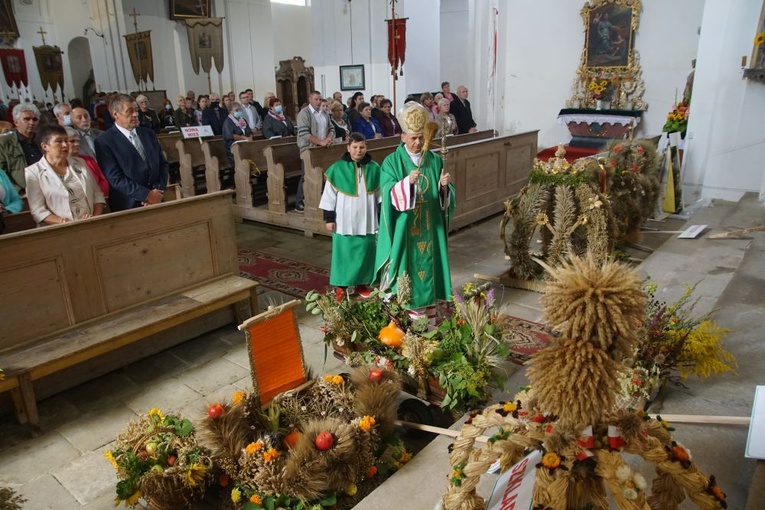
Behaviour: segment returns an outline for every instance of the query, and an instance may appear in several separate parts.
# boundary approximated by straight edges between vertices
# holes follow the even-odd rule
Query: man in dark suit
[[[224,122],[228,116],[228,111],[224,108],[221,107],[220,96],[213,92],[210,96],[210,102],[208,107],[203,110],[202,117],[202,125],[207,125],[211,126],[213,133],[218,136],[222,134],[222,127]]]
[[[155,133],[149,129],[138,127],[138,111],[136,102],[131,96],[120,94],[112,99],[109,108],[115,122],[113,126],[98,137],[95,141],[96,158],[110,186],[109,201],[112,212],[161,203],[168,179],[168,164],[163,154]]]
[[[457,97],[451,102],[450,111],[454,116],[456,120],[459,134],[463,134],[477,131],[476,124],[473,118],[470,103],[467,98],[468,96],[468,89],[464,85],[458,86]]]

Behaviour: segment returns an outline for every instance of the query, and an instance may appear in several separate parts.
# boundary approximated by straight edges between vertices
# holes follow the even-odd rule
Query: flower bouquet
[[[152,408],[149,412],[130,422],[127,427],[117,438],[117,446],[104,454],[113,465],[118,475],[116,506],[124,501],[126,506],[135,506],[141,497],[150,502],[154,509],[167,509],[189,507],[203,497],[211,479],[212,461],[209,450],[197,444],[192,423],[187,419],[172,415],[165,415],[158,408]]]
[[[329,374],[317,379],[301,391],[284,392],[262,409],[259,395],[236,392],[230,402],[221,402],[211,405],[207,417],[199,423],[199,440],[210,447],[215,463],[222,471],[218,479],[222,498],[230,500],[234,508],[244,510],[281,508],[287,510],[318,510],[357,503],[357,493],[376,485],[376,481],[394,471],[411,459],[396,431],[396,401],[400,388],[396,373],[373,367],[361,367],[346,375]]]
[[[372,364],[395,370],[401,375],[403,384],[407,391],[418,394],[427,400],[444,408],[464,411],[488,400],[492,387],[501,385],[501,366],[509,357],[509,346],[501,340],[504,322],[498,314],[490,284],[478,286],[468,282],[454,297],[455,308],[445,310],[437,328],[429,328],[426,318],[412,319],[406,306],[409,298],[408,276],[404,275],[397,282],[398,294],[388,297],[376,290],[366,300],[355,300],[346,295],[309,293],[306,297],[308,311],[325,318],[325,344],[334,346],[336,352],[343,354],[346,362],[352,366]]]
[[[685,133],[687,128],[690,107],[688,102],[684,101],[674,104],[672,110],[667,115],[665,124],[663,127],[663,132],[678,132]]]
[[[639,396],[649,399],[653,391],[669,381],[679,384],[689,376],[703,377],[735,370],[736,358],[722,346],[721,340],[730,332],[711,319],[711,314],[693,316],[693,310],[697,301],[691,298],[696,286],[686,286],[686,292],[674,303],[669,305],[656,297],[657,283],[648,283],[643,287],[648,297],[646,315],[644,323],[645,334],[633,351],[633,357],[627,360],[628,369],[622,379],[622,393],[628,396]]]

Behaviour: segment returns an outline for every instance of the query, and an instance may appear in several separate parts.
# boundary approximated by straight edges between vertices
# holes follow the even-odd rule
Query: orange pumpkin
[[[378,336],[379,340],[385,345],[394,349],[399,348],[402,344],[405,334],[396,324],[393,320],[389,324],[381,329]]]
[[[293,449],[297,443],[301,433],[297,429],[293,429],[290,433],[285,436],[283,440],[284,446],[288,449]]]

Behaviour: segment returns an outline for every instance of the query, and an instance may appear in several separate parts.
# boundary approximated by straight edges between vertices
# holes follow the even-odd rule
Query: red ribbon
[[[619,430],[616,426],[610,425],[608,427],[608,435],[609,447],[612,449],[618,449],[624,447],[624,441]]]

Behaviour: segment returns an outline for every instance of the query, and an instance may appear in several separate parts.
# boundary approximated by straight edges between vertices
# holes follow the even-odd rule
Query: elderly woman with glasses
[[[26,188],[31,213],[38,226],[59,224],[88,218],[102,214],[105,203],[105,198],[84,161],[70,154],[69,136],[61,125],[48,126],[39,132],[36,137],[43,151],[43,157],[36,163],[25,168]]]

